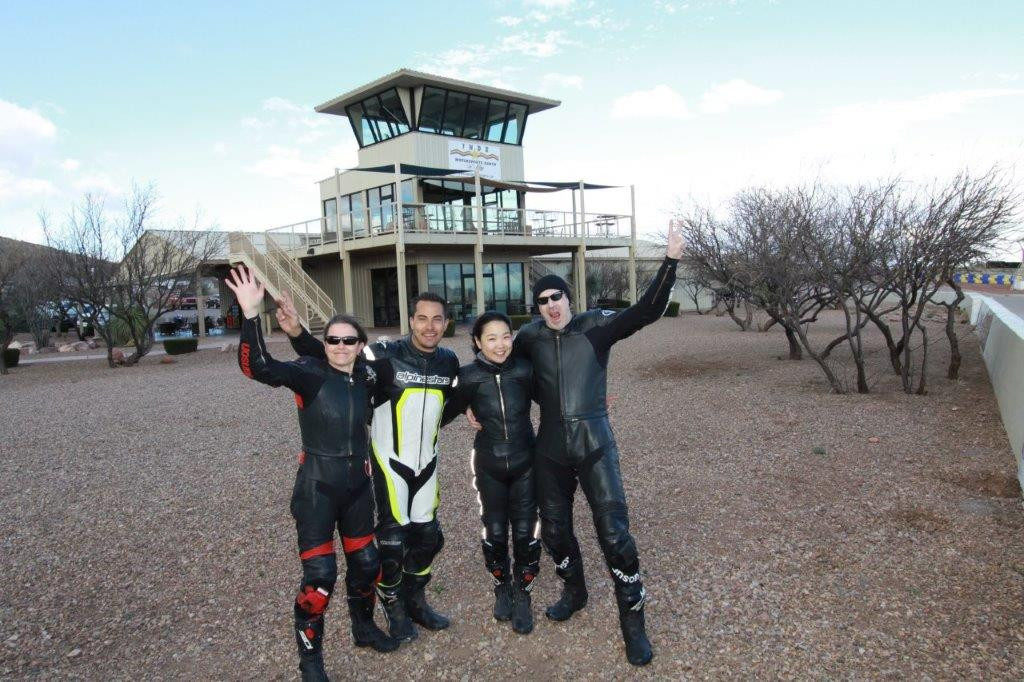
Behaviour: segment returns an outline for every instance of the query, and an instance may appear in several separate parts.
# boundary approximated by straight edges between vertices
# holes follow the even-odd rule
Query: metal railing
[[[308,329],[315,327],[314,321],[326,322],[331,315],[333,304],[330,299],[316,284],[275,242],[273,238],[261,238],[260,234],[251,239],[242,233],[232,232],[229,236],[230,253],[236,256],[242,256],[256,270],[271,293],[287,291],[291,294],[300,320]],[[262,241],[262,250],[257,244]]]
[[[481,212],[481,229],[485,235],[497,235],[578,238],[598,238],[630,236],[630,215],[595,213],[584,214],[538,209],[519,209],[485,206]],[[347,241],[395,232],[397,207],[393,204],[384,204],[378,207],[340,214],[340,231],[338,216],[323,217],[274,228],[266,232],[283,250],[293,252],[338,242],[339,236]],[[404,204],[402,208],[403,230],[409,233],[475,233],[477,216],[474,206],[442,204]]]

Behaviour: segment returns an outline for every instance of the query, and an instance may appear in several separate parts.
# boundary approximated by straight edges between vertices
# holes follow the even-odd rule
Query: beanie
[[[558,276],[553,274],[549,274],[538,279],[533,288],[533,301],[535,305],[539,297],[544,290],[555,289],[561,290],[567,294],[569,293],[569,287],[565,280]]]

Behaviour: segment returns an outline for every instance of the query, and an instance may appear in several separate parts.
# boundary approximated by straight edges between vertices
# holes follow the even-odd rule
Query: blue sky
[[[407,67],[561,99],[562,106],[531,118],[524,141],[528,179],[579,179],[636,185],[640,230],[659,231],[677,199],[717,202],[748,184],[783,184],[815,177],[850,183],[900,173],[922,181],[998,162],[1024,173],[1024,2],[896,2],[782,0],[593,2],[582,0],[483,1],[437,3],[224,3],[4,2],[0,10],[0,235],[41,241],[37,214],[42,208],[58,221],[85,191],[103,192],[115,206],[132,181],[155,183],[162,198],[159,218],[167,222],[202,211],[202,222],[228,228],[261,229],[312,218],[319,212],[314,181],[356,163],[356,145],[345,119],[313,113],[312,106],[398,68]],[[588,208],[611,211],[628,207],[625,192],[588,197]]]

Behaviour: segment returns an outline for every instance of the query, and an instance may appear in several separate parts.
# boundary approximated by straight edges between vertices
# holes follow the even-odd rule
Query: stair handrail
[[[293,297],[297,295],[303,297],[325,321],[332,317],[334,309],[333,301],[328,296],[275,239],[268,231],[265,235],[265,245],[268,256],[284,273],[288,274],[294,285]]]

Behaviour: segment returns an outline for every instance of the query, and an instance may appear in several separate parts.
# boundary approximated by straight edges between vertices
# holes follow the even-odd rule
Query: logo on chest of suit
[[[396,382],[407,384],[446,386],[451,384],[452,379],[447,376],[431,375],[427,376],[415,372],[405,371],[400,371],[395,374]]]
[[[602,310],[601,313],[605,317],[614,315],[616,311],[608,310]]]

